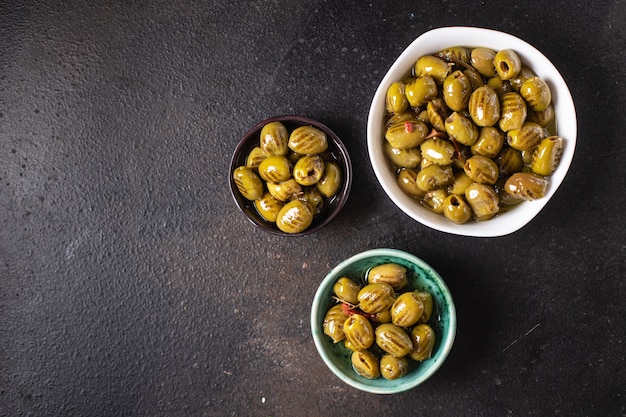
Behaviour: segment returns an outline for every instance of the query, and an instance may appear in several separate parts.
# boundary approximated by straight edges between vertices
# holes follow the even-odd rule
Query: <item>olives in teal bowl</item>
[[[314,297],[311,310],[311,330],[316,348],[322,360],[335,376],[345,383],[362,391],[378,394],[394,394],[412,389],[423,383],[441,367],[452,348],[456,333],[456,311],[452,296],[442,277],[429,265],[415,255],[396,249],[379,248],[359,253],[343,261],[329,271],[321,283]]]
[[[378,181],[387,195],[406,215],[428,227],[452,234],[477,237],[495,237],[511,234],[524,227],[548,205],[564,180],[572,162],[577,140],[577,120],[575,106],[567,84],[553,63],[541,51],[514,35],[488,29],[471,27],[442,27],[425,32],[414,40],[391,65],[374,94],[368,118],[367,138],[370,160]]]
[[[351,161],[346,148],[337,135],[323,123],[303,116],[285,115],[269,118],[258,123],[246,133],[237,145],[231,159],[229,181],[231,193],[240,211],[257,227],[272,234],[286,236],[304,236],[319,230],[333,220],[345,204],[349,195],[352,179]]]

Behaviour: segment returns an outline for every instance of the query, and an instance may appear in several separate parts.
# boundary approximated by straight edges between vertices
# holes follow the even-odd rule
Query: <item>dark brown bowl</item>
[[[274,117],[261,121],[245,134],[236,147],[231,160],[229,179],[231,193],[238,207],[253,224],[261,229],[273,234],[285,236],[301,236],[310,234],[327,225],[339,212],[347,200],[350,191],[352,179],[352,171],[351,160],[345,147],[337,135],[329,128],[323,124],[307,117],[291,115],[283,115]],[[273,223],[267,221],[258,214],[253,202],[243,197],[239,191],[233,179],[233,173],[236,168],[246,164],[247,155],[254,147],[259,145],[261,128],[266,124],[275,121],[281,121],[290,132],[300,126],[306,125],[315,127],[325,132],[328,138],[328,151],[333,158],[340,166],[343,173],[343,181],[336,195],[328,200],[320,213],[314,217],[312,224],[303,232],[290,234],[282,231]]]

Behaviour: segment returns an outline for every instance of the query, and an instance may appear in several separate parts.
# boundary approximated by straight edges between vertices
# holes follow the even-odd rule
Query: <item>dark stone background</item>
[[[626,416],[625,325],[625,147],[626,4],[621,1],[589,2],[577,0],[501,1],[230,1],[5,1],[0,2],[0,416],[9,416],[433,416]],[[545,210],[521,231],[501,238],[465,238],[437,232],[412,221],[391,203],[377,183],[367,157],[366,124],[371,97],[390,64],[411,41],[430,28],[453,25],[481,26],[507,31],[532,43],[555,63],[571,88],[578,113],[579,142],[569,176]],[[399,248],[416,254],[435,267],[446,280],[456,300],[459,326],[456,343],[445,365],[424,385],[397,396],[365,394],[341,383],[323,364],[310,337],[309,307],[318,284],[329,269],[354,253],[378,247]],[[356,176],[347,206],[329,227],[307,238],[281,238],[256,230],[237,210],[228,190],[228,161],[239,137],[261,119],[289,112],[318,119],[338,132],[351,154]]]

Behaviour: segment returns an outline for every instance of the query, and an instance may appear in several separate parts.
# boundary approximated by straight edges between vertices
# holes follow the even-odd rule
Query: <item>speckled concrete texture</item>
[[[617,0],[591,5],[578,1],[499,2],[425,1],[257,1],[207,2],[178,0],[149,2],[7,0],[0,3],[0,416],[408,416],[626,416],[626,377],[624,357],[626,228],[621,209],[626,204],[623,131],[626,5]],[[368,109],[376,87],[395,58],[415,38],[432,27],[469,24],[503,30],[527,40],[551,58],[569,84],[578,110],[579,143],[569,176],[543,212],[521,231],[501,238],[475,239],[442,234],[413,222],[391,203],[378,184],[368,161],[365,140]],[[456,301],[459,327],[456,342],[446,364],[424,385],[397,396],[363,394],[337,380],[318,357],[310,334],[309,309],[316,287],[329,269],[352,254],[378,247],[398,248],[416,254],[437,269],[448,284]],[[238,212],[228,188],[229,159],[239,137],[260,120],[287,112],[316,118],[336,131],[350,152],[355,172],[351,195],[343,211],[326,229],[305,238],[281,238],[257,230]]]

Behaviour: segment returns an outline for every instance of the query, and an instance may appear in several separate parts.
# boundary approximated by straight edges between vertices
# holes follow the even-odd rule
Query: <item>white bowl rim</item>
[[[532,220],[550,200],[563,181],[572,162],[577,138],[577,128],[576,113],[571,93],[565,81],[552,62],[533,46],[516,36],[503,32],[484,28],[460,26],[434,28],[417,37],[400,55],[392,65],[382,80],[372,100],[367,125],[367,136],[368,150],[372,167],[379,182],[388,196],[403,212],[417,221],[436,230],[459,235],[479,237],[494,237],[508,235],[520,229]],[[565,139],[564,149],[558,168],[550,177],[550,185],[545,196],[538,200],[521,202],[525,207],[515,207],[511,212],[516,214],[510,217],[503,213],[486,222],[469,222],[458,226],[441,216],[419,206],[414,199],[403,193],[399,187],[382,151],[381,131],[386,90],[391,83],[403,77],[419,56],[432,53],[438,50],[456,45],[481,46],[497,49],[509,48],[515,50],[524,62],[528,62],[535,73],[550,85],[551,89],[557,122],[557,134]]]
[[[451,351],[456,335],[457,324],[456,309],[452,296],[446,283],[436,270],[422,259],[410,253],[398,249],[384,248],[378,248],[363,251],[348,258],[338,264],[328,272],[316,291],[311,308],[310,326],[315,346],[323,361],[336,376],[348,385],[363,391],[378,394],[389,394],[403,392],[416,387],[432,376],[443,364]],[[438,359],[421,377],[406,383],[400,388],[395,387],[393,389],[368,385],[348,377],[338,368],[334,364],[322,344],[323,330],[318,321],[316,312],[321,308],[323,287],[347,266],[351,264],[375,256],[392,256],[409,261],[430,272],[438,287],[442,288],[442,293],[445,297],[449,314],[449,324],[445,336],[445,341]]]

